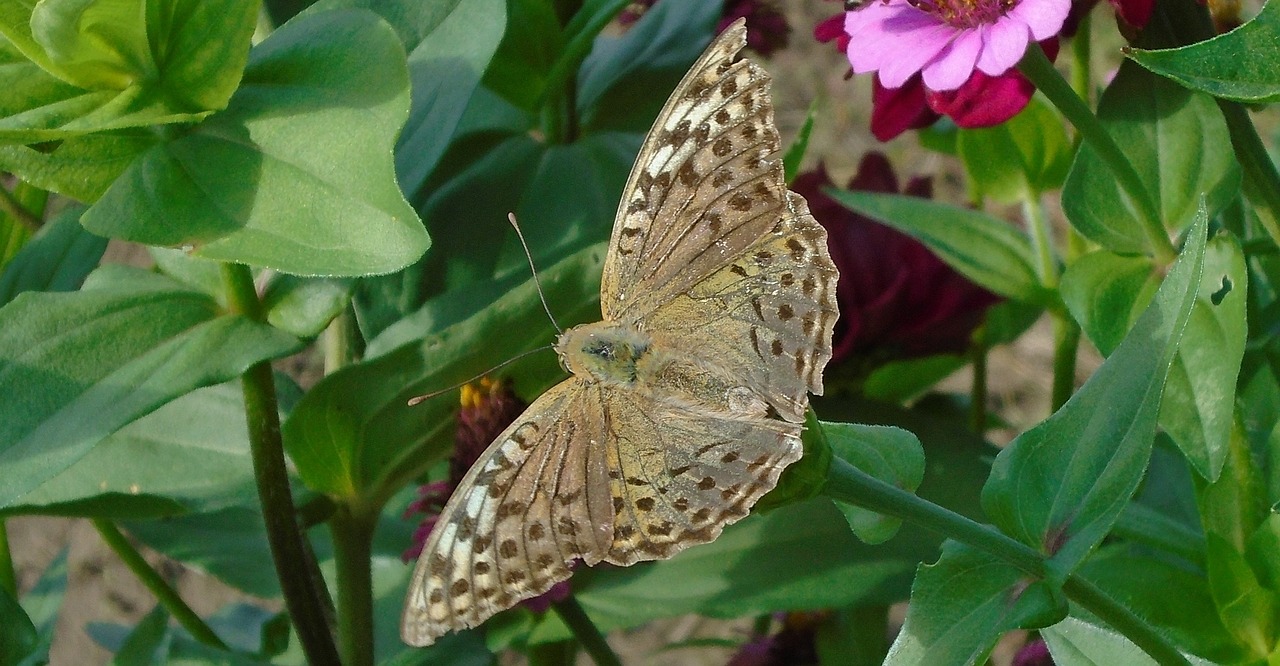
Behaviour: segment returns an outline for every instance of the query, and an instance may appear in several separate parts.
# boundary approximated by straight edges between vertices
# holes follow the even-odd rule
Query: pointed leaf
[[[1188,236],[1187,244],[1152,302],[1124,341],[1091,378],[1057,413],[1017,438],[998,455],[982,497],[984,509],[1001,531],[1052,556],[1060,574],[1069,573],[1108,532],[1141,480],[1150,456],[1164,382],[1175,356],[1201,281],[1207,221],[1203,214]]]
[[[980,194],[1005,203],[1014,203],[1048,190],[1057,189],[1065,179],[1073,151],[1060,115],[1039,97],[1033,97],[1027,107],[1011,119],[994,127],[979,129],[960,129],[957,147],[967,172]]]
[[[950,266],[974,282],[996,293],[1015,300],[1039,304],[1050,302],[1053,296],[1039,283],[1034,262],[1026,237],[1009,224],[980,212],[909,196],[834,190],[828,190],[828,194],[851,210],[873,218],[912,236],[923,243]]]
[[[915,435],[900,428],[840,423],[822,423],[821,428],[834,454],[842,458],[869,475],[908,491],[915,492],[923,478],[925,467],[924,449]],[[855,533],[863,541],[870,544],[882,543],[892,537],[901,525],[901,519],[893,518],[860,507],[837,503]]]
[[[1098,250],[1080,257],[1068,267],[1061,278],[1060,291],[1063,302],[1088,338],[1104,356],[1109,356],[1119,345],[1151,299],[1159,285],[1153,262],[1146,256],[1121,256],[1105,250]]]
[[[84,231],[78,220],[83,208],[71,207],[46,224],[38,235],[26,244],[20,252],[6,265],[0,276],[0,305],[8,302],[18,294],[27,291],[72,291],[78,288],[88,274],[96,267],[106,248],[107,240]]]
[[[1280,61],[1280,5],[1267,1],[1257,16],[1230,32],[1205,41],[1177,48],[1157,50],[1128,49],[1126,55],[1151,71],[1174,80],[1188,88],[1238,102],[1268,104],[1280,101],[1280,73],[1274,65]]]
[[[1134,666],[1155,666],[1156,662],[1138,647],[1123,636],[1105,628],[1071,616],[1052,627],[1040,631],[1053,657],[1054,663],[1060,666],[1109,666],[1115,664],[1124,664]],[[1211,666],[1212,662],[1193,656],[1187,658],[1197,666]]]

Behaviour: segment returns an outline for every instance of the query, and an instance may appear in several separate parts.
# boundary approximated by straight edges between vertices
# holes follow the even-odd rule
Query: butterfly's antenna
[[[477,380],[494,371],[502,368],[512,363],[532,354],[549,349],[554,349],[553,345],[545,345],[519,354],[501,363],[470,378],[449,387],[414,397],[408,400],[408,406],[414,406],[420,403],[466,385]]]
[[[515,230],[528,260],[538,294],[547,315],[559,334],[563,334],[563,329],[559,326],[552,313],[548,305],[540,283],[540,280],[529,249],[513,212],[508,212],[508,219]]]

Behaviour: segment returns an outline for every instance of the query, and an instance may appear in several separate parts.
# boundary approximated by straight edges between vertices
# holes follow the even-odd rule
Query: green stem
[[[1049,290],[1056,290],[1059,281],[1058,268],[1052,233],[1037,195],[1032,192],[1023,192],[1023,210],[1027,223],[1027,230],[1038,260],[1037,271],[1041,284]]]
[[[1245,191],[1267,233],[1276,244],[1280,246],[1280,172],[1270,157],[1245,108],[1239,103],[1218,99],[1218,105],[1226,121],[1234,151],[1243,171]]]
[[[16,573],[8,537],[6,520],[0,518],[0,587],[16,599],[18,595]]]
[[[1138,174],[1121,149],[1090,109],[1056,70],[1038,44],[1032,44],[1019,64],[1019,69],[1059,110],[1073,125],[1098,156],[1109,168],[1140,222],[1156,259],[1167,266],[1178,257],[1162,224],[1158,209]]]
[[[925,500],[911,493],[866,474],[841,458],[834,456],[823,493],[831,498],[912,522],[992,555],[1038,579],[1048,579],[1049,567],[1041,553],[997,531],[993,527],[981,524]],[[1130,612],[1089,583],[1072,575],[1067,577],[1064,587],[1070,599],[1119,631],[1163,664],[1188,664],[1175,647]]]
[[[1150,625],[1127,608],[1110,597],[1102,590],[1089,581],[1073,575],[1066,580],[1063,588],[1068,597],[1079,606],[1086,609],[1118,631],[1149,655],[1159,664],[1164,665],[1190,666],[1190,662],[1163,636],[1154,630]]]
[[[597,666],[621,666],[621,662],[598,629],[572,595],[553,603],[553,609],[590,656]]]
[[[987,422],[987,408],[986,404],[988,389],[987,376],[987,365],[989,346],[987,340],[987,326],[984,324],[976,329],[972,335],[970,352],[973,376],[970,401],[970,427],[973,432],[980,434],[986,432]]]
[[[29,210],[6,188],[0,186],[0,212],[5,214],[33,233],[39,230],[42,225],[41,219]]]
[[[360,354],[360,334],[352,306],[348,305],[330,323],[326,329],[323,338],[324,364],[324,373],[328,375],[354,362]]]
[[[1052,313],[1054,335],[1053,378],[1051,394],[1051,412],[1055,412],[1069,400],[1075,389],[1075,374],[1081,330],[1077,323],[1067,313],[1056,310]]]
[[[152,593],[171,616],[197,640],[203,644],[223,650],[230,649],[203,620],[187,605],[176,591],[145,560],[139,552],[120,531],[112,521],[95,517],[91,522],[107,545],[126,566]]]
[[[372,539],[375,526],[376,512],[371,516],[356,510],[345,504],[340,504],[329,522],[334,548],[337,588],[337,622],[340,649],[344,666],[371,666],[374,662],[374,639],[372,581],[371,570]]]
[[[241,377],[255,477],[271,552],[288,612],[309,663],[323,665],[340,664],[329,623],[327,598],[322,581],[314,579],[314,566],[308,566],[312,556],[298,525],[285,462],[274,380],[270,363],[263,361],[253,365]],[[222,264],[223,279],[232,311],[263,322],[265,315],[248,267],[237,264]]]

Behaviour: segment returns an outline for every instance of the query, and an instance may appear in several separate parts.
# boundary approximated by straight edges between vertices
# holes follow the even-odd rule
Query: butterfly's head
[[[650,342],[649,337],[629,326],[607,322],[598,322],[575,327],[566,331],[558,338],[555,348],[565,369],[578,376],[609,384],[630,384],[635,383],[637,362],[648,352]]]

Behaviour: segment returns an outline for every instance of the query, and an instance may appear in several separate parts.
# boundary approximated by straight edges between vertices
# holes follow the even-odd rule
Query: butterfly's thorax
[[[652,341],[647,335],[630,325],[615,322],[601,321],[572,328],[559,335],[555,348],[565,369],[577,376],[591,379],[609,385],[629,386],[634,385],[651,349]]]

